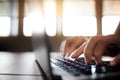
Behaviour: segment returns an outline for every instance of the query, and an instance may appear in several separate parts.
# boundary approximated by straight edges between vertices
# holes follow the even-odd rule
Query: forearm
[[[120,21],[114,33],[115,35],[120,36]]]

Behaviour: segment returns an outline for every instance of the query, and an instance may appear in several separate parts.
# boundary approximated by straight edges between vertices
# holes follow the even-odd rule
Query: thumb
[[[120,65],[120,51],[110,63],[111,66],[115,66]]]

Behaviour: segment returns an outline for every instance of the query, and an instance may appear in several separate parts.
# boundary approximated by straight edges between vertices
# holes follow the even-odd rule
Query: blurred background
[[[32,34],[32,30],[34,29],[38,30],[43,30],[43,28],[45,29],[46,33],[47,34],[52,45],[52,50],[55,51],[59,51],[59,49],[61,41],[70,37],[77,36],[83,36],[87,37],[95,35],[102,35],[113,34],[120,20],[120,0],[0,0],[0,51],[33,51],[32,42],[32,38],[31,40]]]

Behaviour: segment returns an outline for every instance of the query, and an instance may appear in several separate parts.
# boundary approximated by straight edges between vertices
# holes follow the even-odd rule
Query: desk
[[[42,80],[41,75],[41,73],[40,73],[36,63],[35,62],[35,57],[33,52],[0,52],[0,80]]]

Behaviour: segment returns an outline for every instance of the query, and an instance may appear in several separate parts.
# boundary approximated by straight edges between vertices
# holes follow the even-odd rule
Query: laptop
[[[98,65],[98,66],[94,64],[94,61],[92,64],[86,65],[87,64],[82,65],[82,68],[81,66],[79,62],[79,60],[83,61],[84,64],[84,56],[80,56],[80,57],[76,59],[66,58],[63,57],[59,54],[55,52],[51,52],[51,48],[48,37],[45,32],[44,30],[36,30],[38,31],[33,31],[32,41],[33,45],[34,52],[36,57],[36,64],[37,64],[40,71],[41,73],[42,71],[43,76],[43,80],[111,80],[111,79],[113,80],[120,79],[120,71],[119,67],[115,67],[115,68],[107,66],[107,67],[103,65],[102,66]],[[111,59],[105,61],[105,65],[107,65],[107,64]],[[87,65],[88,69],[83,67],[85,66],[86,67]],[[104,59],[106,59],[105,57]],[[67,62],[68,60],[68,64]],[[77,64],[78,62],[79,64]],[[72,66],[74,67],[71,67]],[[65,68],[66,67],[68,68]]]

